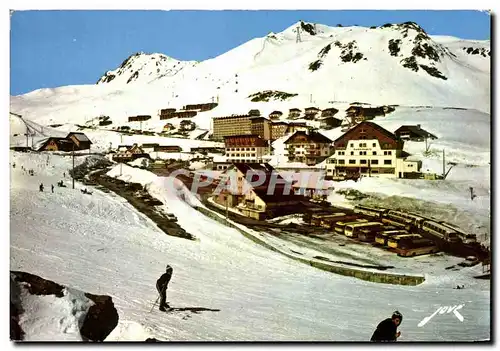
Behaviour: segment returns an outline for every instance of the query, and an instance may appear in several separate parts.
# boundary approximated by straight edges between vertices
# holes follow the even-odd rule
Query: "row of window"
[[[385,168],[387,169],[382,168],[378,169],[374,169],[362,168],[361,171],[362,174],[395,174],[395,169],[393,168]],[[326,171],[328,172],[326,173],[334,173],[334,170],[330,169]],[[340,171],[336,172],[340,174],[345,173],[346,172]]]
[[[230,160],[230,162],[237,163],[250,163],[261,162],[261,160],[251,159],[232,159],[234,160]]]
[[[367,143],[359,143],[359,147],[367,147]],[[388,143],[384,143],[383,146],[383,147],[387,148],[391,146],[392,145]],[[361,136],[360,139],[374,139],[372,138],[368,138],[365,136]],[[350,145],[351,148],[353,148],[355,147],[353,142],[351,142]],[[372,147],[376,147],[376,143],[372,143]],[[340,147],[342,147],[345,145],[341,144]]]
[[[252,150],[250,151],[255,151],[255,147],[249,148],[251,147],[247,147],[243,148],[226,148],[226,151],[248,151]]]
[[[345,164],[345,160],[341,159],[337,160],[335,159],[331,159],[329,163],[333,163],[333,164],[337,163],[343,165],[341,164]],[[386,165],[392,165],[392,160],[388,159],[390,160],[384,160],[383,164]],[[363,160],[359,160],[359,163],[363,165],[364,164],[368,164],[367,160],[365,159],[361,159]],[[370,163],[372,165],[377,165],[379,164],[378,160],[371,160]],[[351,164],[355,164],[357,163],[356,160],[352,160],[352,159],[347,163]]]
[[[232,155],[228,155],[228,157],[256,157],[256,154],[254,153],[241,154],[241,156],[239,153]]]
[[[359,151],[359,155],[367,155],[367,151]],[[384,151],[384,155],[392,155],[392,151]],[[337,152],[339,156],[341,155],[345,155],[345,151],[339,151]],[[372,151],[372,155],[377,155],[377,151]],[[351,150],[350,155],[355,155],[355,152]]]

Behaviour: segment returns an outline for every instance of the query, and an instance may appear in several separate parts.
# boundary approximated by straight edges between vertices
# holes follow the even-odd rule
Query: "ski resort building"
[[[404,142],[394,134],[372,122],[364,121],[354,127],[334,141],[334,154],[328,158],[326,165],[326,174],[327,178],[338,177],[353,177],[366,176],[408,178],[416,178],[420,176],[420,170],[423,163],[419,160],[410,158],[408,153],[403,150]]]
[[[216,140],[223,140],[225,136],[241,135],[246,134],[251,134],[251,122],[252,116],[246,115],[236,115],[238,116],[220,117],[213,118],[213,131],[212,138]]]
[[[290,122],[289,121],[288,126],[286,133],[294,133],[298,131],[308,132],[310,129],[305,122]]]
[[[279,121],[271,124],[271,140],[275,140],[280,138],[286,135],[288,130],[288,126],[289,126],[287,122],[279,122]]]
[[[233,163],[223,174],[220,181],[228,185],[227,189],[222,190],[220,194],[214,195],[213,200],[220,205],[238,211],[241,215],[259,220],[262,220],[276,216],[297,212],[301,201],[307,201],[304,197],[299,195],[295,195],[292,187],[292,183],[284,179],[273,167],[266,163]],[[258,174],[264,177],[261,181],[257,181]],[[260,184],[255,186],[251,183]],[[234,180],[235,184],[231,184]]]
[[[139,158],[145,157],[146,158],[150,158],[150,155],[147,153],[140,147],[136,144],[135,144],[130,147],[128,146],[119,146],[117,152],[113,155],[112,159],[117,162],[128,162],[136,159]]]
[[[88,137],[84,133],[78,132],[71,132],[65,137],[50,137],[48,138],[36,148],[35,147],[36,151],[62,151],[67,152],[71,151],[88,150],[90,151],[90,148],[92,143]]]
[[[70,141],[66,138],[60,137],[50,137],[35,149],[37,150],[35,151],[66,151],[64,152],[72,151],[74,146],[74,143]]]
[[[436,136],[421,128],[420,124],[416,125],[404,125],[398,128],[394,133],[395,135],[403,140],[417,141],[419,142],[429,139],[433,140],[438,138]]]
[[[227,136],[224,138],[225,148],[225,153],[228,162],[241,163],[262,163],[265,155],[270,155],[270,148],[267,142],[258,135],[253,134],[251,135]]]
[[[278,110],[274,111],[269,114],[269,118],[272,120],[277,120],[284,114],[280,111],[276,111]]]
[[[321,162],[329,156],[331,155],[332,146],[331,148],[332,141],[321,133],[310,131],[311,132],[301,131],[297,131],[283,143],[287,146],[288,156],[288,160],[291,162],[301,162],[311,166]]]
[[[288,118],[298,118],[300,116],[301,112],[301,110],[297,108],[291,108],[289,111]]]
[[[84,133],[78,132],[70,132],[66,137],[66,139],[72,141],[75,145],[75,150],[89,150],[91,147],[92,142],[90,140]]]
[[[264,117],[256,117],[251,119],[251,134],[258,135],[264,140],[270,140],[271,138],[271,124],[272,122],[268,119]]]

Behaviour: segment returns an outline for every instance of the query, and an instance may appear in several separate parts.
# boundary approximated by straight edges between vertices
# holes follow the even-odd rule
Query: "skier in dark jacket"
[[[401,324],[403,317],[399,311],[395,311],[392,315],[392,317],[386,319],[379,323],[376,329],[371,338],[371,342],[395,342],[401,333],[397,331],[397,327]]]
[[[160,295],[160,303],[159,310],[161,311],[165,311],[167,310],[165,309],[169,307],[166,301],[166,293],[169,281],[170,281],[172,274],[173,270],[171,266],[167,265],[166,269],[166,273],[165,273],[157,280],[156,285],[157,290]]]

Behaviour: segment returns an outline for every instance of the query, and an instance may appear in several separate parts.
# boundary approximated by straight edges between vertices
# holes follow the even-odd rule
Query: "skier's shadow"
[[[213,309],[201,307],[171,307],[166,311],[171,312],[177,312],[188,311],[193,313],[198,314],[204,311],[218,312],[221,310],[217,309]]]

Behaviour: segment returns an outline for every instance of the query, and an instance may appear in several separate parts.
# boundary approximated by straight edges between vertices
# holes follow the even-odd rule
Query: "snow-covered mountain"
[[[143,68],[143,75],[161,77],[163,84],[176,90],[186,85],[196,85],[204,83],[214,96],[218,90],[233,90],[243,94],[272,89],[295,93],[309,94],[332,100],[362,101],[377,104],[426,104],[446,106],[473,107],[460,102],[457,95],[468,96],[470,91],[484,103],[489,96],[489,84],[490,60],[489,41],[468,41],[450,37],[430,37],[417,23],[389,24],[377,28],[351,27],[332,27],[300,22],[279,33],[270,33],[266,37],[254,39],[216,58],[202,62],[198,65],[188,62],[177,61],[184,69],[182,83],[178,76],[171,75],[167,76],[156,67],[166,57],[162,56],[155,60],[153,55],[138,54],[128,59],[118,70],[112,71],[116,78],[108,83],[120,84],[125,78],[129,79],[135,68],[122,68],[140,66],[151,59],[157,62]],[[109,82],[109,74],[100,78],[99,83]]]
[[[192,67],[196,65],[196,61],[180,61],[162,54],[157,53],[153,54],[146,54],[142,52],[130,56],[115,70],[106,72],[99,80],[97,84],[109,83],[114,81],[116,83],[129,83],[137,81],[146,82],[163,77],[170,77],[174,76],[186,67]]]
[[[113,123],[111,127],[127,123],[127,117],[139,114],[150,114],[154,118],[142,127],[158,128],[162,125],[156,116],[161,108],[173,107],[179,109],[188,104],[219,102],[215,109],[201,113],[194,119],[201,129],[209,129],[211,117],[243,113],[255,108],[266,114],[276,109],[303,108],[314,105],[320,108],[335,107],[355,102],[375,104],[416,105],[470,108],[490,113],[490,42],[467,40],[445,36],[430,36],[419,26],[413,22],[375,27],[331,27],[323,25],[299,22],[280,32],[253,39],[217,57],[200,62],[176,60],[161,54],[135,54],[128,58],[117,68],[100,77],[96,85],[71,86],[37,90],[23,95],[11,97],[11,110],[41,124],[66,123],[83,123],[102,114],[110,116]],[[275,90],[288,93],[292,96],[283,100],[253,101],[251,95],[266,90]],[[300,37],[298,42],[297,27]]]

